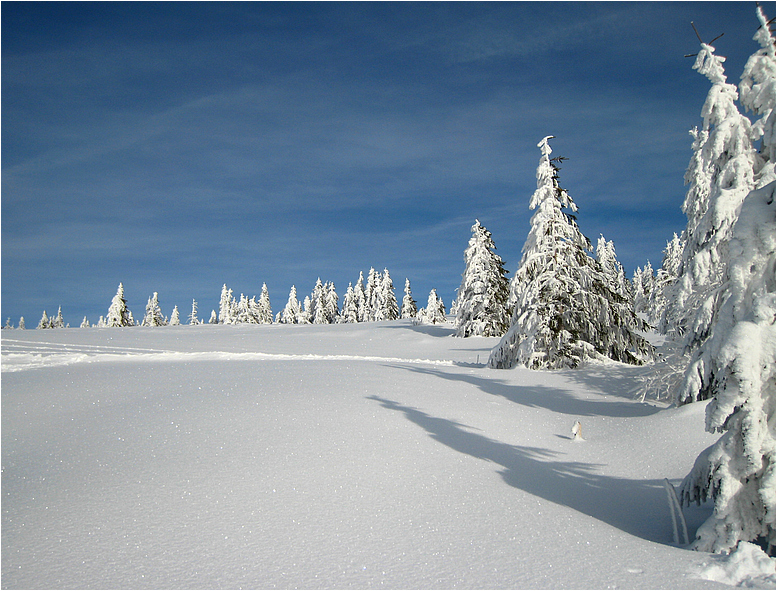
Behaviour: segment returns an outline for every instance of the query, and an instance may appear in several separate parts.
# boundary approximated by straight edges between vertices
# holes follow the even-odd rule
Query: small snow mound
[[[740,542],[735,550],[729,555],[716,556],[713,563],[705,566],[699,574],[701,578],[742,588],[774,588],[776,580],[775,575],[775,558],[771,558],[757,545],[747,542]]]

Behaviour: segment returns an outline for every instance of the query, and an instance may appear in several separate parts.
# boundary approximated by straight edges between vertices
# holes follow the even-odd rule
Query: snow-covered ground
[[[704,432],[704,403],[676,409],[633,400],[643,368],[604,363],[573,371],[489,370],[483,366],[496,339],[452,337],[453,328],[397,321],[354,325],[301,326],[269,325],[2,331],[2,587],[13,588],[726,588],[726,584],[774,587],[774,562],[743,556],[736,560],[685,550],[673,544],[673,528],[663,478],[678,484],[700,452],[717,438]],[[685,510],[690,535],[709,513],[710,506]],[[579,419],[584,441],[573,441],[571,428]]]

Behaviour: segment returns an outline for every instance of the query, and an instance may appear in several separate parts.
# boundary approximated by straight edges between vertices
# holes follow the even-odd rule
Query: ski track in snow
[[[352,361],[395,363],[418,365],[454,366],[454,362],[450,360],[440,360],[362,355],[332,354],[298,354],[251,352],[206,351],[202,352],[184,352],[168,350],[92,345],[63,344],[47,342],[29,342],[3,338],[2,347],[2,372],[15,372],[80,363],[89,363],[113,361],[181,362],[200,361]]]

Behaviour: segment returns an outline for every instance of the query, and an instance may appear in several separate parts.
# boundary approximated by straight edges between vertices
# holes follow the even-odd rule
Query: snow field
[[[700,451],[716,439],[703,431],[703,404],[676,409],[635,402],[630,398],[641,370],[612,363],[569,372],[496,371],[482,367],[496,338],[451,339],[452,328],[396,322],[331,326],[218,326],[38,331],[15,331],[2,341],[2,584],[4,588],[617,588],[725,588],[701,577],[714,556],[673,547],[671,522],[662,480],[683,478]],[[690,531],[707,516],[709,507],[688,514]],[[573,421],[581,420],[585,442],[572,442]]]

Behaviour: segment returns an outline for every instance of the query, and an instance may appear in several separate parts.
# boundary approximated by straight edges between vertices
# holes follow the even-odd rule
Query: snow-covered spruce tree
[[[65,324],[62,313],[61,306],[60,306],[56,317],[51,319],[51,328],[65,328]]]
[[[39,329],[46,329],[51,328],[51,322],[45,310],[44,309],[41,319],[38,324],[36,328]]]
[[[376,272],[374,268],[371,267],[369,271],[365,291],[366,321],[375,321],[377,313],[380,307],[380,290],[379,288],[381,280],[380,273]]]
[[[773,180],[768,186],[752,191],[744,202],[729,245],[730,256],[720,309],[716,315],[710,336],[696,352],[685,374],[679,396],[681,400],[711,398],[706,411],[707,431],[724,433],[718,441],[699,456],[692,471],[681,484],[681,498],[686,503],[714,498],[714,514],[698,529],[694,548],[712,552],[731,551],[740,540],[757,542],[774,557],[775,537],[775,185]]]
[[[158,293],[154,292],[147,302],[144,318],[142,319],[141,326],[152,327],[157,327],[166,325],[167,323],[162,313],[158,300]]]
[[[384,272],[380,280],[379,289],[380,295],[378,299],[379,307],[376,313],[376,320],[396,320],[399,316],[399,310],[394,289],[394,286],[388,270],[384,268]]]
[[[218,318],[215,310],[212,310],[208,323],[211,324],[218,324]]]
[[[260,324],[272,324],[273,320],[271,305],[268,289],[265,282],[263,284],[257,307],[257,319]]]
[[[653,326],[659,328],[659,332],[666,333],[662,328],[665,324],[666,309],[674,284],[677,279],[682,263],[682,254],[684,247],[684,241],[674,233],[672,240],[668,241],[665,249],[661,267],[656,274],[647,304],[648,322]]]
[[[633,304],[635,312],[649,314],[649,304],[655,280],[651,263],[647,261],[644,267],[635,269],[633,280]]]
[[[197,303],[195,299],[193,299],[191,312],[188,318],[189,321],[189,325],[198,325],[199,321],[197,315],[198,310]]]
[[[754,139],[763,138],[753,171],[757,188],[745,196],[726,249],[724,282],[721,287],[720,306],[713,309],[710,336],[695,352],[685,373],[676,398],[681,401],[711,398],[706,410],[706,429],[711,432],[723,432],[721,438],[697,458],[693,470],[681,484],[681,498],[686,503],[713,498],[714,513],[697,531],[694,548],[713,552],[730,551],[741,541],[756,542],[771,555],[775,555],[775,270],[775,137],[774,133],[775,41],[760,6],[756,12],[762,24],[755,36],[761,47],[747,62],[741,92],[743,106],[761,116],[752,128],[772,131],[757,131]]]
[[[330,323],[335,323],[339,321],[340,314],[339,305],[339,299],[334,282],[328,282],[325,286],[325,308],[327,321]]]
[[[708,337],[723,278],[727,244],[740,207],[745,197],[754,187],[754,167],[757,157],[750,138],[751,122],[739,112],[735,102],[738,97],[737,87],[726,82],[723,64],[725,58],[715,55],[713,46],[703,43],[693,68],[708,78],[712,85],[702,109],[703,125],[701,131],[692,131],[694,152],[685,179],[689,188],[682,208],[688,219],[681,270],[667,303],[665,328],[668,333],[683,337],[683,350],[691,354]]]
[[[617,293],[628,300],[633,298],[626,278],[624,269],[618,260],[612,240],[608,241],[600,234],[597,244],[596,251],[596,259],[599,263],[609,282],[612,289]]]
[[[11,321],[11,319],[12,318],[8,317],[6,323],[2,328],[5,329],[13,329],[14,327]]]
[[[236,320],[235,315],[237,305],[234,299],[232,290],[227,288],[225,283],[222,288],[219,305],[218,322],[221,324],[234,324]]]
[[[296,287],[292,284],[289,294],[287,302],[278,319],[278,323],[291,324],[297,324],[299,320],[298,319],[300,312],[300,303],[297,298],[297,294]]]
[[[24,317],[22,316],[19,321],[18,328],[18,330],[25,330],[25,324]]]
[[[180,314],[178,310],[177,305],[175,305],[172,313],[170,318],[169,325],[172,326],[176,326],[180,325]]]
[[[352,284],[350,282],[343,300],[343,308],[341,314],[341,321],[345,323],[354,323],[358,322],[358,306],[356,300],[355,292]]]
[[[424,311],[423,315],[419,314],[421,321],[426,323],[433,324],[445,323],[447,320],[445,312],[445,307],[442,299],[438,296],[436,289],[432,288],[428,297],[427,305]]]
[[[358,322],[367,322],[369,314],[367,307],[367,300],[364,288],[364,281],[363,274],[360,270],[358,279],[354,289],[355,299],[358,312]]]
[[[90,324],[86,316],[85,315],[80,326],[80,328],[90,328]]]
[[[507,306],[509,291],[509,283],[506,277],[507,272],[501,257],[494,252],[496,248],[490,232],[477,219],[471,229],[472,235],[464,252],[465,268],[456,301],[456,337],[481,336],[502,336],[510,325],[510,312]]]
[[[418,313],[416,302],[413,298],[409,279],[406,278],[401,311],[401,318],[404,319],[415,318]]]
[[[124,291],[123,284],[120,283],[116,294],[113,298],[106,317],[105,322],[105,327],[125,327],[134,325],[134,320],[130,312],[127,307],[124,297]]]
[[[537,172],[537,189],[530,200],[530,209],[537,209],[531,220],[531,228],[524,246],[522,260],[512,281],[510,301],[515,302],[510,328],[490,354],[489,363],[491,368],[504,369],[520,364],[533,369],[553,369],[580,366],[586,359],[603,356],[626,363],[639,364],[652,357],[652,346],[636,332],[645,329],[645,323],[637,318],[629,301],[611,288],[607,277],[599,264],[587,254],[592,246],[579,230],[574,217],[562,211],[567,208],[574,212],[577,208],[568,193],[559,186],[557,161],[550,159],[549,135],[538,144],[541,156]]]

